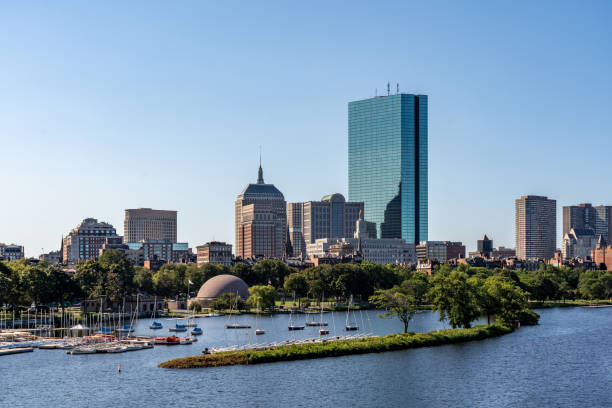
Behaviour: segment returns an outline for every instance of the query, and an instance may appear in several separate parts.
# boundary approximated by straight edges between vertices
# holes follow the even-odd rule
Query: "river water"
[[[175,357],[199,354],[204,347],[273,341],[316,336],[318,328],[307,328],[302,332],[287,332],[288,315],[259,318],[257,326],[266,329],[266,335],[256,337],[251,333],[256,326],[252,316],[239,316],[233,321],[252,324],[252,330],[224,330],[228,317],[200,318],[198,322],[205,332],[195,344],[183,346],[157,346],[153,349],[118,354],[68,355],[63,350],[36,350],[30,353],[0,357],[0,407],[123,407],[194,406],[317,407],[321,406],[352,407],[612,407],[612,333],[612,308],[595,309],[565,308],[539,310],[541,317],[539,326],[524,327],[509,335],[477,342],[394,352],[269,364],[186,370],[168,370],[157,368],[158,363]],[[379,319],[375,311],[357,313],[349,319],[360,326],[360,331],[381,334],[401,331],[402,327],[396,319]],[[418,313],[409,329],[416,331],[427,331],[445,327],[433,312]],[[323,317],[332,333],[341,333],[346,321],[346,313],[327,313]],[[174,321],[162,320],[165,329],[150,332],[148,319],[137,323],[137,334],[168,335],[167,329]],[[295,324],[303,324],[307,316],[293,316]]]

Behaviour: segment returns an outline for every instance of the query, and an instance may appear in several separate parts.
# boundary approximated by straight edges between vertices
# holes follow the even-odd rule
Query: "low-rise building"
[[[232,245],[224,242],[212,241],[196,247],[197,255],[197,266],[199,267],[205,264],[214,264],[230,266],[232,265]]]
[[[57,251],[51,251],[48,253],[46,253],[39,255],[39,260],[47,262],[53,265],[58,265],[61,261],[61,254],[59,250]]]
[[[6,244],[0,243],[0,260],[8,261],[12,261],[21,259],[25,257],[24,252],[24,247],[19,245],[11,244]]]
[[[190,250],[187,243],[176,243],[160,240],[141,240],[143,241],[133,243],[129,242],[126,244],[130,250],[136,251],[142,249],[144,261],[154,259],[154,258],[174,263],[188,263],[190,260]]]
[[[419,260],[436,260],[442,263],[454,259],[465,258],[465,247],[461,242],[443,241],[423,241],[418,245],[416,247],[416,253]]]

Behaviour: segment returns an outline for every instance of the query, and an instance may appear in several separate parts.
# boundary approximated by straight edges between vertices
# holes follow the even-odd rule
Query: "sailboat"
[[[288,331],[304,330],[305,326],[303,325],[298,325],[293,323],[293,318],[292,320],[293,312],[293,306],[290,312]],[[295,293],[294,295],[294,303],[295,301]]]
[[[347,307],[346,323],[345,327],[346,331],[355,331],[359,329],[358,325],[357,324],[353,322],[349,322],[350,308],[353,300],[353,296],[351,294],[350,298],[349,303]]]
[[[251,327],[250,325],[246,324],[233,323],[230,323],[226,324],[226,329],[250,329]],[[236,296],[235,307],[237,311],[238,297],[238,293],[237,291]],[[231,306],[230,309],[230,316],[228,320],[232,318],[233,314],[232,315],[233,306]]]
[[[195,336],[196,335],[201,335],[203,334],[203,330],[202,329],[198,327],[194,327],[191,331],[191,334]]]
[[[155,315],[157,307],[156,297],[155,296],[154,301],[152,317],[153,321],[150,326],[150,329],[156,330],[157,329],[162,329],[163,327],[162,323],[155,320]]]
[[[323,322],[323,304],[324,294],[322,297],[321,304],[320,321],[320,325],[318,326],[327,326],[328,324],[327,322]],[[327,335],[329,334],[329,330],[325,328],[322,328],[318,330],[319,335]]]
[[[258,328],[258,322],[260,309],[259,308],[259,300],[257,304],[256,324],[255,335],[261,335],[265,334],[265,330],[260,328]]]

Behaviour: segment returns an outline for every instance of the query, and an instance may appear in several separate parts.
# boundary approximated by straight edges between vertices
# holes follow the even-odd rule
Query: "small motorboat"
[[[255,329],[255,335],[261,335],[265,334],[265,330],[264,329],[260,329],[259,328]]]
[[[173,327],[169,328],[169,331],[174,332],[183,332],[187,331],[187,326],[183,324],[175,324],[175,327]]]
[[[328,323],[326,322],[320,322],[312,321],[310,322],[306,322],[306,326],[314,327],[327,326],[328,326]]]
[[[203,333],[203,330],[201,328],[197,327],[196,327],[191,330],[191,334],[195,336],[204,334]]]
[[[162,329],[163,327],[162,323],[155,321],[154,320],[150,326],[150,329],[154,329],[154,330],[158,329]]]
[[[227,324],[226,327],[226,329],[248,329],[252,327],[250,325],[238,324]]]
[[[153,343],[159,345],[176,345],[180,344],[180,338],[176,336],[169,336],[167,337],[158,337],[154,339]]]
[[[67,351],[67,354],[75,355],[88,354],[94,354],[97,352],[95,347],[78,347],[71,350]]]
[[[319,335],[327,335],[329,334],[329,330],[325,329],[319,329]]]
[[[305,326],[303,325],[290,325],[289,327],[288,325],[288,330],[291,331],[300,330],[304,330]]]
[[[180,340],[179,344],[184,345],[192,344],[193,340],[192,338],[188,337],[183,337],[185,338],[180,338]]]

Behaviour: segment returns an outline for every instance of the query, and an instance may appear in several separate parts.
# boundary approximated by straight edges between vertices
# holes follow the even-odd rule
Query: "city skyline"
[[[178,240],[194,247],[214,239],[234,244],[232,201],[257,168],[257,146],[263,145],[263,162],[267,176],[291,202],[306,202],[334,192],[348,197],[347,162],[347,102],[385,94],[387,82],[402,92],[429,95],[429,240],[462,241],[470,252],[485,232],[499,246],[514,247],[514,198],[523,195],[544,195],[557,201],[557,248],[561,244],[562,207],[585,202],[611,205],[612,193],[599,188],[598,176],[611,170],[606,153],[610,148],[609,94],[612,90],[608,47],[610,3],[595,2],[585,6],[542,2],[524,7],[479,3],[461,5],[450,2],[443,7],[399,3],[377,9],[360,4],[327,5],[316,13],[305,5],[277,7],[244,4],[242,14],[225,5],[123,5],[120,11],[109,5],[5,5],[0,20],[3,68],[0,87],[10,97],[0,102],[0,145],[6,153],[2,163],[10,175],[0,202],[0,242],[24,245],[27,257],[59,249],[60,240],[80,221],[90,217],[113,224],[123,236],[123,210],[143,207],[178,210]],[[597,147],[571,172],[563,172],[575,154],[577,141]],[[411,24],[388,24],[392,9],[394,17],[409,19]]]

